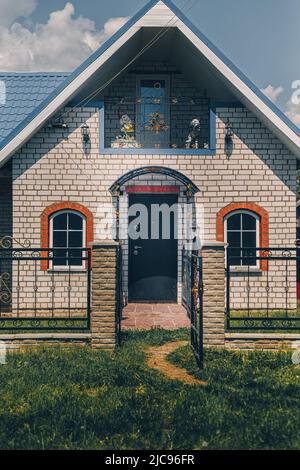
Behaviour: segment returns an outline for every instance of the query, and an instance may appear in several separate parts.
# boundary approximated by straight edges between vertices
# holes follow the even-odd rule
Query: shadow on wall
[[[13,226],[12,221],[13,208],[12,191],[12,166],[10,162],[0,169],[0,248],[2,247],[1,242],[5,237],[12,237]],[[5,259],[6,256],[0,252],[0,276],[5,275],[5,282],[8,289],[11,290],[12,282],[12,262]],[[1,311],[3,312],[10,311],[11,307],[11,303],[0,302]],[[0,286],[1,290],[4,286]],[[2,294],[5,293],[5,288]],[[2,298],[5,299],[5,294]]]
[[[90,113],[89,119],[93,117],[97,111],[94,107],[89,108],[84,108],[85,117],[81,117],[79,111],[74,118],[74,113],[71,108],[65,108],[64,121],[67,127],[62,129],[53,127],[53,128],[45,126],[33,137],[28,141],[16,155],[15,160],[19,160],[20,164],[14,166],[12,174],[13,182],[34,166],[43,158],[48,156],[53,164],[53,171],[58,170],[55,166],[55,162],[58,158],[68,160],[68,165],[77,167],[78,172],[84,181],[85,178],[87,182],[90,180],[90,174],[85,175],[82,167],[78,164],[85,163],[90,169],[90,159],[93,148],[93,143],[91,139],[85,142],[83,139],[81,128],[86,125],[87,118],[85,114]],[[94,153],[98,153],[98,145],[95,143]],[[61,175],[62,180],[68,172],[67,167],[65,173]],[[32,149],[35,144],[37,151],[33,154]],[[50,176],[52,168],[47,169]],[[94,129],[89,129],[90,135]]]
[[[241,146],[249,148],[249,156],[246,152],[242,156],[244,162],[252,166],[251,151],[278,177],[278,179],[294,193],[296,193],[296,159],[286,147],[250,112],[243,108],[238,108],[238,114],[244,113],[246,119],[251,119],[252,129],[246,128],[242,116],[239,122],[234,122],[233,127],[234,135],[231,143],[224,147],[225,156],[229,162],[228,168],[230,172],[230,162],[233,162],[236,156],[240,157],[240,149],[237,148],[239,139]],[[38,162],[42,158],[49,154],[53,163],[53,170],[55,170],[55,160],[60,157],[69,159],[69,165],[76,165],[84,185],[90,183],[90,174],[84,175],[84,161],[89,170],[91,165],[91,157],[94,144],[90,140],[85,146],[82,140],[80,129],[85,123],[87,118],[80,118],[79,113],[75,118],[67,113],[65,119],[68,129],[62,131],[60,130],[44,128],[23,147],[21,165],[14,168],[13,179],[16,179]],[[99,176],[112,180],[100,168],[100,161],[93,161],[93,165],[99,168]],[[32,147],[36,141],[38,152],[33,154]],[[90,114],[91,118],[95,113],[95,109],[91,107]],[[98,145],[95,144],[94,154],[98,154]],[[239,175],[239,169],[234,169],[233,174]],[[284,164],[277,162],[283,158],[285,159]],[[213,156],[212,161],[223,156]],[[218,114],[222,120],[222,112],[218,111]],[[42,150],[40,140],[43,139],[43,145]],[[85,114],[90,111],[85,107]],[[257,182],[257,174],[253,179]],[[21,155],[21,150],[16,156]],[[224,118],[225,126],[227,118]],[[141,166],[137,164],[133,166]]]
[[[236,156],[241,157],[238,139],[239,139],[242,146],[248,148],[250,152],[242,155],[243,163],[253,164],[253,159],[252,161],[250,151],[255,155],[279,178],[282,183],[288,187],[290,191],[296,195],[296,175],[297,159],[285,145],[279,141],[279,139],[268,130],[265,125],[258,120],[252,113],[245,108],[238,108],[239,116],[242,112],[245,116],[239,118],[238,123],[236,118],[232,124],[233,134],[232,140],[224,144],[225,153],[226,157],[229,161],[233,161]],[[259,178],[266,180],[267,175],[262,174],[260,175],[254,173],[254,178],[253,182],[257,184]],[[217,114],[223,122],[225,127],[228,117],[222,119],[222,112],[218,108]],[[249,120],[248,125],[252,124],[251,128],[246,128],[244,118]],[[233,174],[239,175],[239,169],[235,169]],[[270,180],[270,185],[275,182]],[[284,159],[284,163],[278,161]]]

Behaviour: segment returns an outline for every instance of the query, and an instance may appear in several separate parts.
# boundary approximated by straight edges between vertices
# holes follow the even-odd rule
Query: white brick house
[[[193,206],[193,216],[198,227],[200,242],[217,241],[241,248],[279,246],[294,246],[296,235],[296,164],[300,154],[300,131],[264,96],[168,1],[152,1],[74,72],[53,79],[53,75],[4,75],[1,79],[7,83],[8,102],[1,107],[0,137],[0,237],[10,235],[17,240],[29,239],[33,247],[74,249],[86,246],[95,239],[121,238],[123,245],[124,296],[131,301],[181,301],[182,250],[186,240],[180,224],[178,240],[157,240],[129,242],[124,228],[127,224],[129,206],[139,202],[146,204],[172,204],[176,201]],[[25,82],[53,83],[52,89],[29,107],[28,94],[22,93]],[[243,308],[246,293],[243,266],[239,258],[235,266],[236,306]],[[15,107],[10,94],[10,86],[19,78],[13,92],[20,103],[25,99],[28,113],[15,117],[12,128],[6,128],[3,123]],[[52,269],[61,269],[61,276],[68,276],[69,266],[63,261],[55,266],[45,263],[38,267],[39,289],[43,288]],[[262,262],[251,267],[258,295],[255,307],[260,308],[259,295],[262,277],[273,275],[271,268]],[[80,308],[83,264],[71,266],[78,272],[77,296],[71,300]],[[192,119],[201,121],[196,143],[187,142]],[[282,297],[280,289],[272,296],[272,308],[280,308]],[[120,118],[128,115],[132,123],[121,130]],[[118,233],[113,228],[116,211],[122,223]],[[23,291],[21,302],[30,304],[33,300]],[[296,295],[291,295],[290,306],[295,306]],[[276,281],[280,288],[281,281],[277,274]]]

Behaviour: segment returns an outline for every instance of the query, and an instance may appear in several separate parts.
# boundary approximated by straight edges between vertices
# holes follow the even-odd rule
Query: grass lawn
[[[189,347],[184,347],[174,352],[169,358],[173,363],[185,366],[193,374],[209,382],[205,387],[170,381],[158,372],[148,368],[145,362],[144,347],[189,337],[186,330],[174,331],[155,330],[147,332],[125,332],[123,348],[113,354],[93,351],[88,348],[38,350],[9,356],[8,363],[0,366],[0,449],[177,449],[300,449],[300,367],[292,365],[291,354],[239,353],[207,351],[204,373],[199,373]]]

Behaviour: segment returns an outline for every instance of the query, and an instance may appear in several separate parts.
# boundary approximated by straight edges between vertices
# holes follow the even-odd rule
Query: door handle
[[[139,252],[140,249],[141,251],[142,247],[140,246],[134,246],[134,250],[133,254],[136,256],[138,256]]]

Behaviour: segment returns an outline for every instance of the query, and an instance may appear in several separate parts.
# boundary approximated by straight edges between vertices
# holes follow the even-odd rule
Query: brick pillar
[[[224,328],[225,310],[225,248],[226,244],[219,242],[204,243],[201,250],[203,273],[203,323],[204,347],[224,348],[225,344],[225,326]]]
[[[97,241],[92,243],[92,306],[91,319],[92,347],[99,349],[113,349],[116,345],[116,322],[117,300],[117,251],[119,243],[112,241]]]

